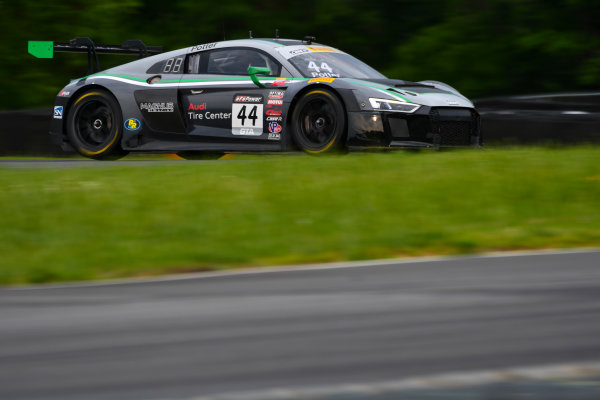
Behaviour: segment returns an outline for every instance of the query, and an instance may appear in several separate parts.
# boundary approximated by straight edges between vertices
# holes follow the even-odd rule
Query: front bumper
[[[348,146],[352,148],[429,148],[452,147],[481,147],[482,141],[479,115],[475,109],[469,108],[447,107],[430,107],[422,106],[417,112],[410,114],[394,112],[350,112],[348,122]]]
[[[65,132],[64,126],[66,122],[67,114],[67,107],[69,98],[65,97],[57,96],[54,105],[54,110],[58,107],[62,107],[62,114],[59,118],[57,115],[53,115],[50,132],[51,139],[54,144],[61,146],[62,149],[66,151],[72,150],[72,147],[68,143],[67,138]]]

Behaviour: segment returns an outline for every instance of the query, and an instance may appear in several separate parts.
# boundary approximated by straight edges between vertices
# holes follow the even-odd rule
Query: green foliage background
[[[99,43],[120,43],[126,39],[140,39],[149,45],[163,45],[166,51],[217,40],[243,38],[252,30],[255,37],[273,37],[275,28],[280,28],[282,37],[299,38],[309,34],[317,37],[319,41],[343,49],[375,67],[390,77],[411,80],[435,79],[447,82],[473,97],[600,88],[600,0],[375,0],[370,1],[344,0],[283,2],[270,0],[226,0],[219,2],[176,0],[168,2],[153,0],[65,0],[49,3],[32,0],[10,1],[0,0],[0,74],[0,109],[49,107],[58,91],[68,80],[85,74],[87,59],[79,54],[59,54],[54,60],[36,60],[26,52],[28,40],[67,41],[76,36],[87,36]],[[101,60],[103,68],[128,60],[122,57]]]

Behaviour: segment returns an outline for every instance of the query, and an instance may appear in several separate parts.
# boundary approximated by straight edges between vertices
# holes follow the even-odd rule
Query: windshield
[[[287,58],[303,76],[308,78],[321,77],[344,78],[377,79],[383,79],[387,78],[366,64],[351,56],[329,47],[305,46],[286,46],[281,52],[283,56]]]

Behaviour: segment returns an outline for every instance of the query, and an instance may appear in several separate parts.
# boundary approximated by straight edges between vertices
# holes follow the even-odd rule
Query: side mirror
[[[250,77],[254,84],[261,88],[265,88],[265,85],[264,85],[258,80],[257,75],[263,76],[267,76],[271,74],[271,72],[269,68],[265,67],[259,67],[249,66],[248,69],[248,73]]]

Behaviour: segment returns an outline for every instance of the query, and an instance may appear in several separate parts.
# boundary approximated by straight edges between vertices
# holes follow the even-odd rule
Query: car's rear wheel
[[[92,90],[79,95],[73,104],[67,116],[67,134],[70,142],[79,153],[87,157],[98,159],[117,159],[127,154],[121,147],[122,127],[123,121],[120,106],[112,95],[102,90]]]
[[[333,93],[329,90],[323,88],[319,88],[307,92],[300,98],[294,109],[292,116],[292,137],[297,147],[306,152],[312,154],[316,154],[340,149],[342,144],[346,126],[346,119],[343,105],[340,99]]]

